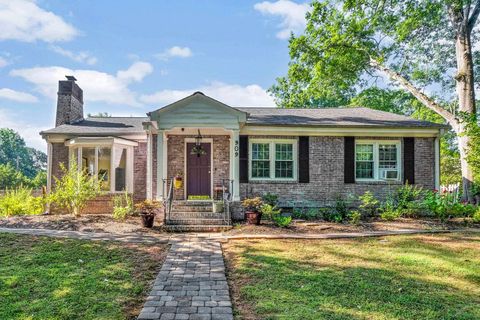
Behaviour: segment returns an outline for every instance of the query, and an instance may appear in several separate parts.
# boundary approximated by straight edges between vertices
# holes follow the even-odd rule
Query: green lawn
[[[466,319],[480,319],[480,233],[404,236],[348,240],[292,241],[271,240],[232,242],[225,246],[230,283],[233,288],[234,304],[238,318],[259,319]]]
[[[157,246],[152,249],[142,246],[137,246],[107,242],[62,239],[6,234],[0,233],[0,319],[132,319],[138,314],[149,289],[150,281],[154,279],[160,264],[165,247]]]

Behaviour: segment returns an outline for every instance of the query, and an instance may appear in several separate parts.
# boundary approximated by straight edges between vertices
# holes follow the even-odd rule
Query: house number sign
[[[234,153],[235,157],[238,157],[239,155],[239,141],[237,140],[235,140],[234,147]]]

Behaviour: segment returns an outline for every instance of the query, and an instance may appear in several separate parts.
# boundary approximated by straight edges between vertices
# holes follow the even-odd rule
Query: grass
[[[139,312],[150,287],[150,281],[154,279],[160,265],[165,247],[161,246],[152,249],[147,247],[105,242],[81,240],[59,239],[0,233],[0,319],[133,319]]]
[[[345,240],[294,241],[264,240],[257,242],[232,242],[225,246],[229,279],[233,292],[235,310],[238,319],[457,319],[480,319],[480,233],[456,233],[455,234],[407,236]]]

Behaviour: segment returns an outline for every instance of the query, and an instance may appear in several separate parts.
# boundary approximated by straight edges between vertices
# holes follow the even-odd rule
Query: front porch
[[[230,225],[230,218],[228,210],[230,203],[240,201],[239,172],[239,133],[246,120],[246,113],[232,108],[200,93],[196,93],[191,96],[155,111],[149,114],[151,120],[143,123],[147,136],[146,198],[165,202],[166,225],[187,226],[221,226]],[[212,207],[214,199],[224,202],[224,212],[214,213]],[[175,177],[181,177],[183,183],[174,188],[172,184]],[[203,204],[197,206],[190,201],[197,202],[203,200]],[[195,210],[203,206],[209,210]],[[216,216],[205,217],[205,212]],[[192,214],[185,216],[185,212]]]

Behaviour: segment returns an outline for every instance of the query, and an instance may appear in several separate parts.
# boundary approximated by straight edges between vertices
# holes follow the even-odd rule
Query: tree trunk
[[[462,23],[459,27],[457,31],[455,47],[456,51],[457,73],[455,77],[459,108],[459,113],[464,113],[470,115],[476,115],[476,109],[474,85],[474,77],[470,30],[467,23]],[[457,134],[458,145],[460,154],[462,173],[463,200],[471,202],[473,201],[471,190],[473,179],[473,171],[466,158],[468,151],[469,137],[465,135],[465,126],[460,118],[460,123],[455,130]]]

